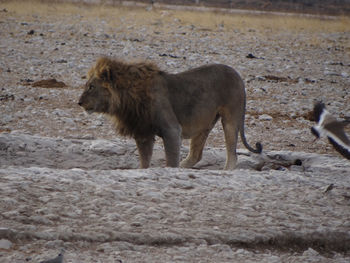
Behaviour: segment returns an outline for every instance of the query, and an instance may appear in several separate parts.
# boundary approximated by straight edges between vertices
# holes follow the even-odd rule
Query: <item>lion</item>
[[[120,135],[134,138],[139,152],[141,168],[148,168],[150,164],[156,135],[162,138],[164,145],[166,160],[166,166],[190,168],[201,160],[204,146],[209,133],[220,118],[223,126],[227,155],[224,169],[231,170],[236,167],[237,158],[236,149],[239,131],[244,145],[252,153],[262,153],[262,144],[257,141],[255,150],[248,144],[245,137],[244,128],[246,100],[244,82],[236,71],[231,67],[220,64],[205,65],[182,73],[171,74],[161,70],[154,64],[149,62],[129,63],[107,57],[103,57],[98,59],[95,65],[90,69],[84,91],[81,96],[78,103],[88,112],[102,113],[111,117],[117,131]],[[191,139],[189,152],[186,158],[180,163],[180,150],[182,138]]]

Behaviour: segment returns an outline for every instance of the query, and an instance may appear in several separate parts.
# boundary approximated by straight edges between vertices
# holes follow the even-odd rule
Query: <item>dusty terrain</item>
[[[56,256],[62,247],[66,249],[66,262],[303,262],[349,262],[349,254],[349,211],[350,167],[348,161],[340,157],[324,139],[316,142],[310,133],[311,121],[310,111],[315,100],[323,100],[338,119],[350,115],[350,19],[337,17],[318,18],[239,15],[153,9],[149,10],[99,6],[46,5],[33,2],[12,2],[0,2],[0,187],[0,241],[0,262],[35,262]],[[208,63],[222,63],[234,67],[246,81],[247,99],[246,134],[249,142],[262,141],[266,156],[239,155],[239,168],[233,172],[222,172],[224,157],[224,142],[221,126],[217,125],[211,134],[206,147],[204,161],[194,170],[156,168],[165,166],[161,143],[157,143],[151,170],[132,170],[138,166],[134,142],[117,136],[104,116],[86,114],[77,104],[87,71],[100,55],[108,55],[128,60],[151,60],[168,72],[178,72]],[[323,190],[332,183],[336,186],[326,195]],[[184,141],[183,155],[187,149],[188,142]],[[303,165],[293,165],[298,158]],[[6,249],[6,241],[11,242],[10,248]]]
[[[310,0],[286,0],[282,1],[276,0],[249,0],[245,1],[231,0],[153,0],[154,4],[163,4],[200,6],[221,8],[250,10],[269,11],[290,12],[299,13],[318,14],[345,15],[350,13],[350,8],[348,0],[330,0],[326,1]],[[137,2],[150,3],[152,0],[137,0]],[[118,0],[109,0],[112,2],[118,2]]]

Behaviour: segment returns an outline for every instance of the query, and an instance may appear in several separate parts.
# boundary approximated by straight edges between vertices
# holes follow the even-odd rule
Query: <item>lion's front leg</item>
[[[173,128],[168,130],[167,130],[163,133],[162,137],[164,145],[165,152],[166,158],[166,166],[173,167],[179,167],[180,154],[181,140],[181,128]]]
[[[155,141],[154,137],[150,137],[148,138],[135,138],[135,139],[139,153],[140,158],[141,168],[148,168],[150,165],[152,155],[153,151],[154,141]]]
[[[159,110],[155,111],[155,115],[153,119],[154,123],[154,127],[156,131],[156,135],[162,138],[164,146],[166,158],[166,166],[173,167],[179,167],[182,128],[173,110],[170,102],[165,99],[166,95],[160,96],[154,102],[154,108]]]

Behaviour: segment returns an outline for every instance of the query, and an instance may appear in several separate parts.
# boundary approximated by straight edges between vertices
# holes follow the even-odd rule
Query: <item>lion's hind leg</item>
[[[227,152],[226,163],[224,169],[227,170],[231,170],[235,169],[237,161],[236,149],[237,145],[238,138],[239,126],[235,118],[233,117],[228,118],[224,117],[222,119],[222,123],[224,131],[225,136],[226,152]]]
[[[202,156],[203,149],[207,138],[210,132],[210,130],[209,130],[199,134],[193,138],[191,139],[190,148],[189,152],[186,158],[181,162],[180,166],[184,168],[190,168],[192,167],[201,160]]]
[[[204,147],[205,144],[208,136],[210,132],[220,117],[221,116],[217,115],[215,117],[207,129],[196,135],[195,137],[191,138],[190,148],[189,152],[187,156],[180,164],[180,166],[186,168],[190,168],[192,167],[201,160]]]

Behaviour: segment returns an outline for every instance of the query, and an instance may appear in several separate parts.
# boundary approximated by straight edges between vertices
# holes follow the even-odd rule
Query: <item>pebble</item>
[[[268,121],[274,120],[273,119],[273,117],[267,114],[263,114],[259,116],[259,120]]]
[[[349,73],[347,72],[342,72],[341,75],[343,78],[349,78]]]
[[[310,257],[310,256],[314,257],[319,255],[319,253],[313,249],[312,248],[308,248],[307,250],[303,252],[303,256]]]
[[[11,248],[12,246],[12,242],[8,241],[10,240],[4,239],[0,239],[0,249],[4,249],[7,250]]]

